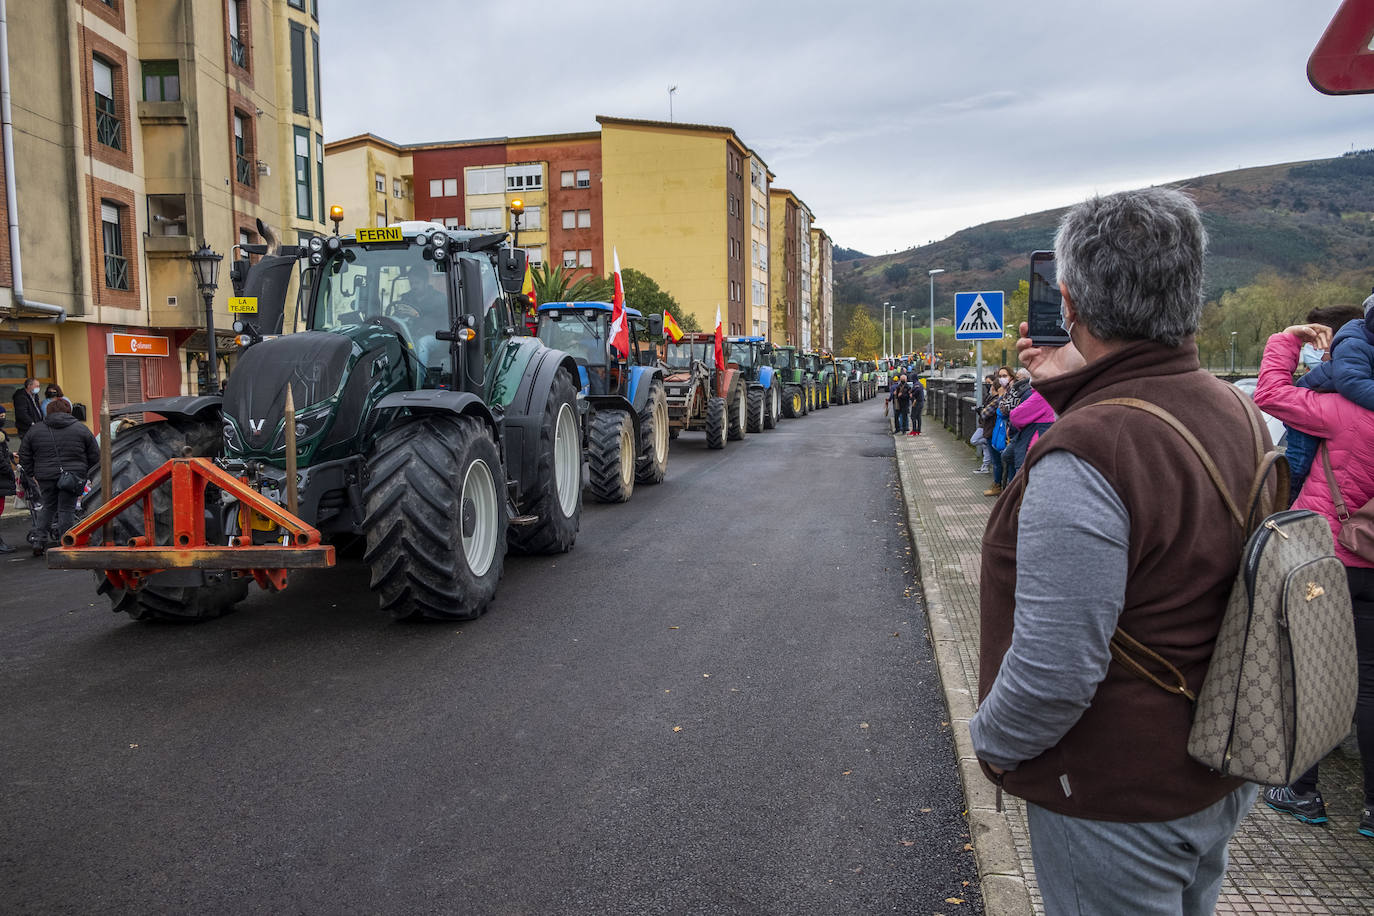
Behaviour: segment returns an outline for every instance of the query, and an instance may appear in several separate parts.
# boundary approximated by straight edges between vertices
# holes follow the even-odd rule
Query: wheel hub
[[[463,499],[461,510],[461,520],[462,536],[465,538],[472,538],[476,527],[476,508],[472,498],[468,497]]]

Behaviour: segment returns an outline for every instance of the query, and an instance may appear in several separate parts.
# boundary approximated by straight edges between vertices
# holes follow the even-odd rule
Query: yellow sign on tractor
[[[365,244],[372,243],[399,242],[403,241],[402,231],[400,227],[359,228],[354,231],[357,242]]]
[[[229,299],[228,310],[231,313],[242,314],[258,314],[258,301],[257,297],[250,297],[236,296]]]

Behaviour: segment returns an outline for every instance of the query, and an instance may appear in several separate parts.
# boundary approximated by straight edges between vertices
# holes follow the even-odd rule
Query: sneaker
[[[981,467],[977,469],[972,473],[979,474],[991,474],[991,467]]]
[[[1374,808],[1368,807],[1363,808],[1363,815],[1357,829],[1358,833],[1367,837],[1374,838]]]
[[[1310,824],[1322,824],[1328,821],[1324,801],[1319,792],[1304,794],[1295,793],[1291,788],[1286,786],[1266,789],[1263,794],[1264,801],[1272,809],[1292,815],[1302,822]]]
[[[1001,484],[995,483],[982,493],[985,496],[995,496],[1001,493],[1004,489]]]

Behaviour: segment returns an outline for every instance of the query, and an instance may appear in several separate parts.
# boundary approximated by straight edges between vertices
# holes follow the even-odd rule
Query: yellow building
[[[750,179],[749,194],[750,281],[749,308],[751,325],[750,333],[757,336],[769,336],[771,331],[769,310],[770,276],[770,248],[769,189],[774,175],[755,153],[748,161]]]
[[[340,230],[347,232],[362,226],[380,226],[414,219],[413,158],[408,149],[369,133],[325,144],[325,152],[327,164],[325,206],[342,206],[345,215]]]
[[[834,312],[833,293],[833,243],[824,229],[812,226],[810,233],[810,258],[812,309],[812,337],[814,348],[834,351],[833,331]]]
[[[811,255],[811,231],[812,211],[791,190],[770,187],[770,261],[773,341],[809,349],[813,347],[811,317],[812,298]]]
[[[256,241],[259,218],[288,243],[324,225],[319,207],[323,160],[319,97],[318,6],[314,0],[183,0],[11,2],[0,19],[10,54],[0,65],[6,89],[15,100],[12,124],[5,124],[4,207],[11,226],[0,245],[0,397],[8,402],[26,374],[57,383],[91,418],[105,393],[113,406],[192,391],[206,350],[205,308],[186,257],[202,239],[223,256],[214,317],[222,354],[229,349],[229,263],[236,243]]]
[[[621,264],[647,273],[706,328],[713,328],[718,307],[727,334],[742,334],[752,330],[752,307],[746,308],[745,294],[751,280],[745,257],[752,240],[745,227],[749,212],[745,163],[756,157],[729,127],[598,117],[601,128],[605,254],[609,263],[612,247],[618,250]]]

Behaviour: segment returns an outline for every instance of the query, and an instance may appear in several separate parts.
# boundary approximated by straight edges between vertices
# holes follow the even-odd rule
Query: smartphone
[[[1054,251],[1036,251],[1031,253],[1031,269],[1028,310],[1028,336],[1036,347],[1054,347],[1066,345],[1070,342],[1069,334],[1062,325],[1061,295],[1056,277]]]

